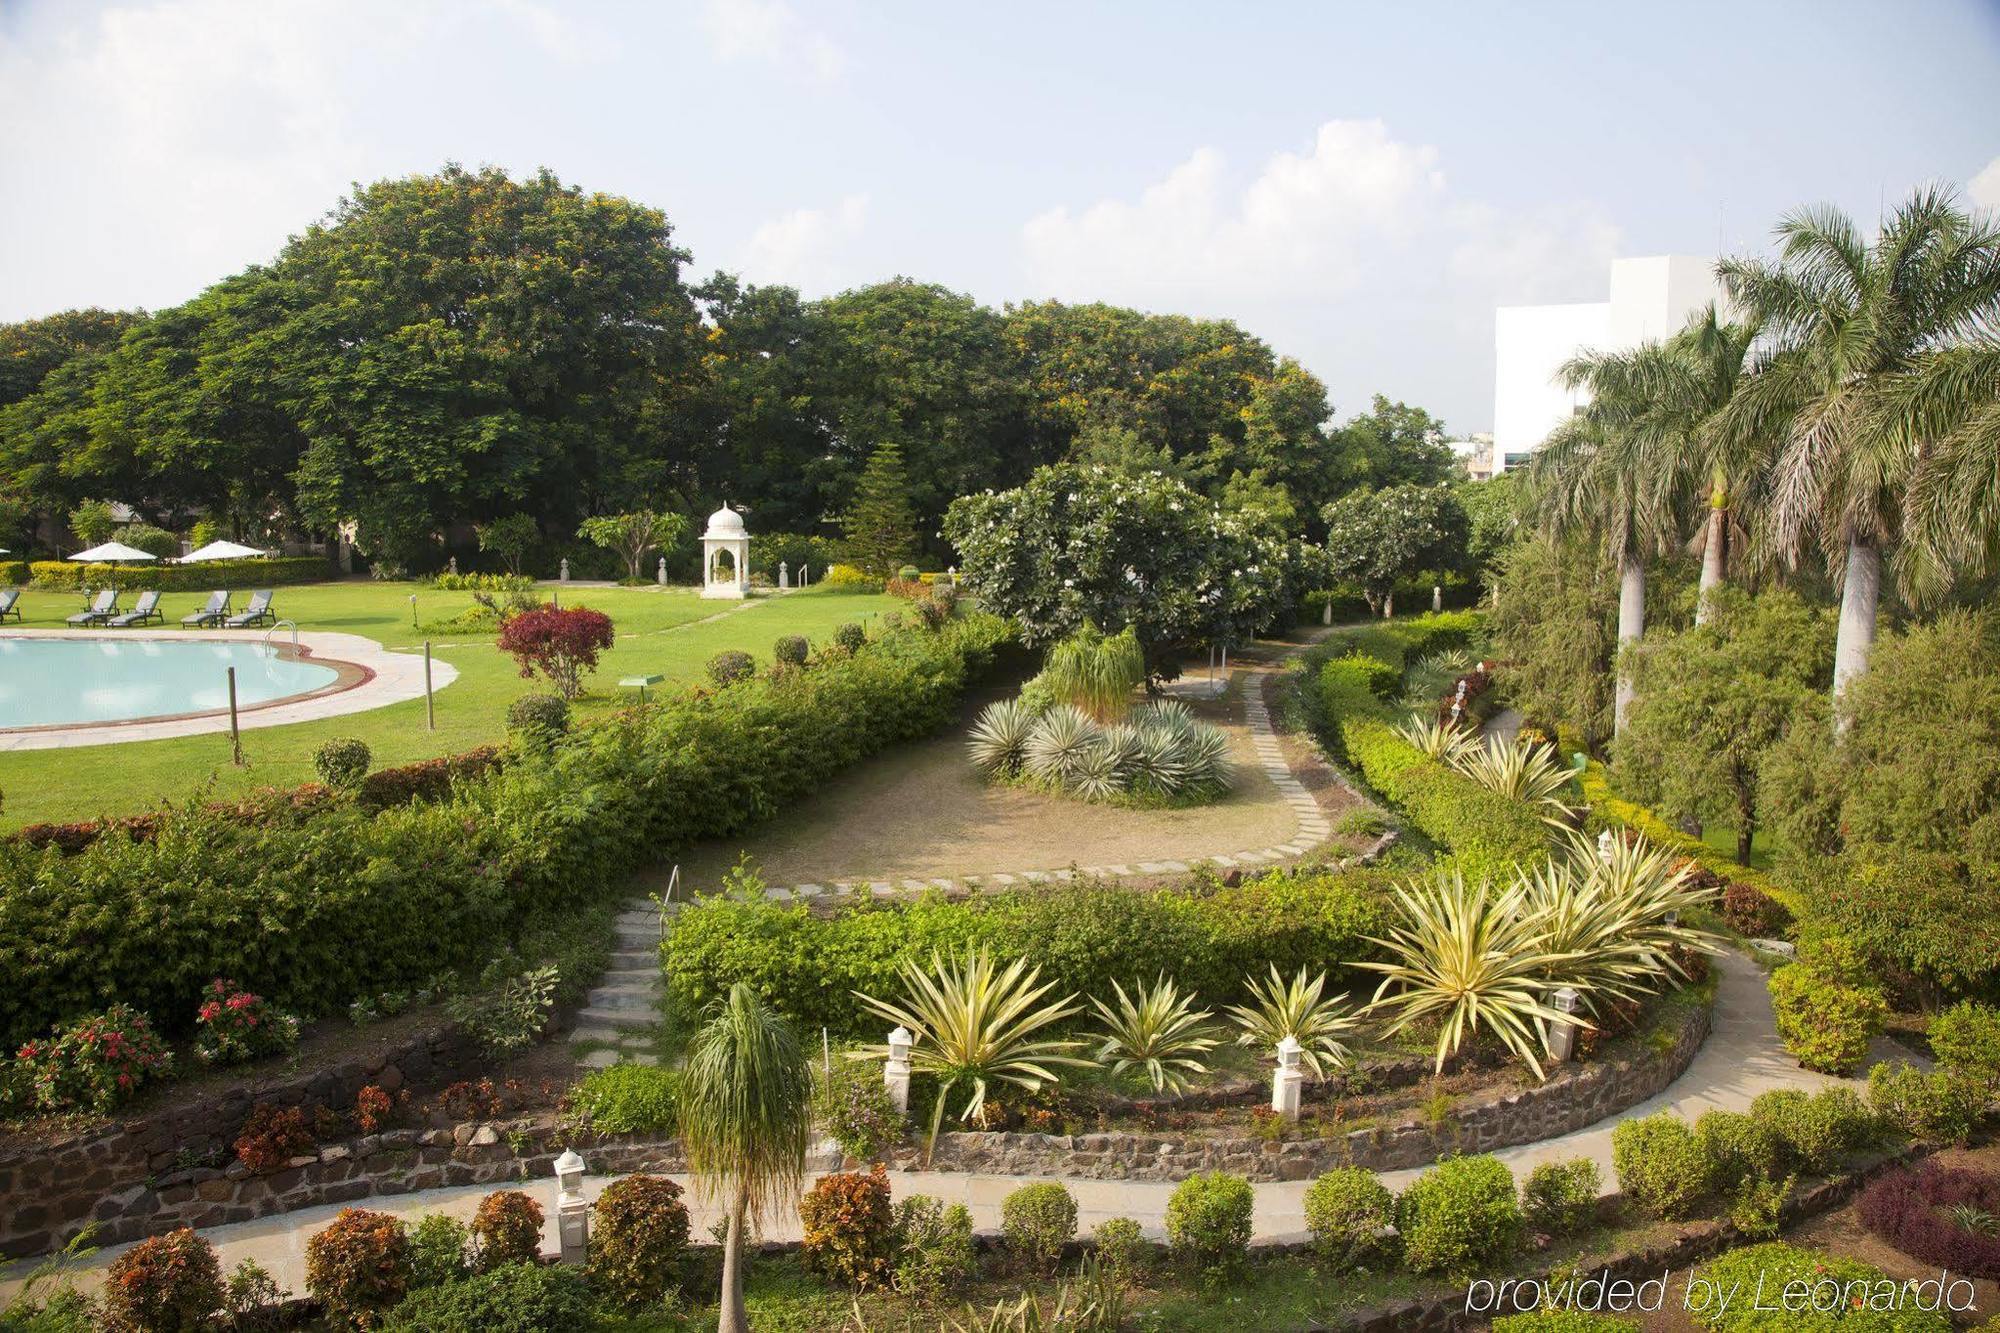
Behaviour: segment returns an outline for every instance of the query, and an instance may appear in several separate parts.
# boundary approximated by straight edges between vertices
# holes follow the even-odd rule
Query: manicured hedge
[[[1385,667],[1400,672],[1404,664],[1432,652],[1465,647],[1477,630],[1480,618],[1474,612],[1450,612],[1340,632],[1328,638],[1326,651],[1334,655],[1319,667],[1317,706],[1319,728],[1331,748],[1357,770],[1378,793],[1401,809],[1412,825],[1452,852],[1469,878],[1499,876],[1517,866],[1541,861],[1550,845],[1547,827],[1533,808],[1489,790],[1412,746],[1396,732],[1394,711],[1382,702],[1380,676]]]
[[[1321,620],[1329,601],[1333,607],[1333,620],[1338,623],[1373,618],[1379,613],[1371,610],[1357,585],[1343,584],[1329,590],[1316,590],[1304,594],[1299,602],[1301,619],[1316,622]],[[1476,581],[1459,576],[1446,579],[1442,586],[1442,600],[1446,608],[1455,609],[1474,606],[1484,590]],[[1404,615],[1430,607],[1432,581],[1401,583],[1394,592],[1394,604]]]
[[[306,555],[205,562],[188,566],[162,561],[140,564],[78,564],[67,561],[37,561],[28,566],[28,576],[35,587],[56,590],[75,590],[108,586],[165,591],[208,591],[219,588],[238,589],[269,588],[335,579],[341,576],[338,566],[324,556]]]
[[[1752,887],[1785,906],[1795,917],[1805,917],[1809,907],[1796,893],[1783,886],[1766,873],[1734,861],[1702,842],[1669,826],[1649,809],[1613,795],[1602,763],[1591,760],[1579,778],[1579,787],[1595,818],[1605,823],[1636,830],[1655,843],[1672,847],[1726,881]]]
[[[223,974],[288,1010],[313,1015],[341,1006],[359,993],[418,985],[444,968],[480,963],[534,914],[568,910],[604,899],[637,866],[698,838],[734,834],[812,791],[861,757],[937,729],[952,717],[970,672],[985,663],[1008,630],[995,618],[971,615],[938,632],[914,630],[887,635],[840,661],[719,691],[692,689],[670,702],[574,733],[556,745],[518,753],[486,775],[462,780],[444,798],[372,809],[362,801],[315,802],[286,817],[245,821],[199,808],[161,812],[148,839],[113,830],[72,855],[19,842],[0,845],[0,1038],[12,1044],[120,1000],[148,1013],[163,1030],[188,1030],[202,985]]]
[[[854,991],[889,997],[902,994],[898,963],[982,943],[1002,958],[1026,957],[1061,994],[1111,997],[1111,983],[1151,982],[1162,969],[1211,1006],[1244,998],[1246,980],[1276,965],[1288,975],[1302,966],[1333,969],[1332,987],[1361,986],[1366,978],[1340,966],[1375,955],[1365,936],[1382,930],[1382,878],[1373,871],[1292,876],[1277,872],[1230,888],[1200,881],[1185,887],[1142,892],[1083,885],[1048,892],[1014,891],[954,901],[935,895],[899,904],[866,904],[831,914],[816,914],[804,905],[713,898],[680,912],[663,947],[667,982],[677,1002],[698,1009],[738,981],[747,982],[767,1003],[813,1027],[824,1025],[840,1035],[880,1037],[880,1021],[866,1014]]]

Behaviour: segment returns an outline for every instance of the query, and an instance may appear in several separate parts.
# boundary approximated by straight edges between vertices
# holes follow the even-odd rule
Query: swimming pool
[[[320,690],[334,683],[340,674],[330,666],[278,656],[275,649],[259,642],[200,639],[26,637],[0,639],[0,729],[106,723],[219,711],[228,709],[227,669],[234,667],[239,709]]]

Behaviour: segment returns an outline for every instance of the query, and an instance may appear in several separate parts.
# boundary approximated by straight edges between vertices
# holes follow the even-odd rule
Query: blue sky
[[[719,267],[819,294],[903,272],[998,302],[1055,296],[1231,317],[1324,377],[1343,416],[1378,391],[1429,406],[1460,431],[1490,427],[1493,305],[1600,298],[1613,255],[1755,249],[1785,208],[1828,200],[1867,218],[1919,181],[1949,179],[2000,208],[2000,4],[1929,0],[1906,3],[1560,4],[862,4],[839,0],[692,0],[671,4],[500,0],[484,5],[363,0],[170,0],[100,4],[0,1],[0,320],[84,304],[166,306],[275,251],[357,181],[432,169],[447,160],[555,170],[566,180],[663,207],[701,276]]]

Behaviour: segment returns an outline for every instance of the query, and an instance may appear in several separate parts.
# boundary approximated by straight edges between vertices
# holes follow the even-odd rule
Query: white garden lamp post
[[[888,1035],[888,1053],[884,1069],[884,1083],[893,1106],[899,1115],[908,1113],[911,1076],[910,1054],[914,1043],[913,1035],[900,1025]]]
[[[749,536],[741,515],[726,503],[709,517],[707,528],[702,537],[703,553],[703,598],[740,600],[749,596]]]
[[[589,1206],[581,1194],[581,1181],[586,1172],[585,1160],[572,1149],[566,1149],[552,1165],[558,1183],[557,1204],[558,1237],[561,1263],[572,1265],[581,1264],[587,1259]]]
[[[1579,1005],[1580,994],[1572,987],[1562,987],[1555,992],[1552,1001],[1553,1007],[1564,1015],[1564,1019],[1549,1023],[1548,1050],[1552,1063],[1566,1063],[1573,1053],[1577,1027],[1573,1017]]]
[[[1271,1108],[1287,1121],[1295,1122],[1300,1118],[1304,1074],[1301,1067],[1302,1047],[1295,1037],[1288,1034],[1277,1044],[1276,1053],[1278,1064],[1273,1076]]]

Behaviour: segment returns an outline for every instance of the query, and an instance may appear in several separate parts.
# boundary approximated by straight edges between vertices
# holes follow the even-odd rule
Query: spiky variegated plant
[[[1420,1022],[1438,1023],[1435,1057],[1438,1068],[1477,1032],[1490,1033],[1543,1078],[1541,1023],[1567,1020],[1544,999],[1551,976],[1562,975],[1578,961],[1575,955],[1549,949],[1540,925],[1524,903],[1525,891],[1518,885],[1497,893],[1484,882],[1469,887],[1456,870],[1434,872],[1429,878],[1394,887],[1397,919],[1385,937],[1369,937],[1392,956],[1387,961],[1363,961],[1354,965],[1384,974],[1368,1010],[1387,1013],[1392,1034]]]
[[[960,1115],[962,1122],[974,1119],[984,1107],[991,1083],[1008,1083],[1031,1091],[1058,1080],[1057,1067],[1090,1065],[1073,1054],[1081,1042],[1038,1034],[1080,1011],[1073,995],[1052,1003],[1041,1003],[1053,985],[1038,983],[1039,971],[1018,958],[1002,970],[984,948],[968,948],[965,954],[948,959],[934,951],[927,969],[906,958],[898,968],[908,999],[899,1004],[854,992],[873,1013],[909,1030],[916,1039],[910,1057],[913,1072],[934,1075],[940,1084],[926,1146],[927,1163],[949,1101],[960,1084],[969,1085],[970,1095]],[[876,1047],[874,1053],[887,1055],[886,1047]]]
[[[1106,800],[1125,791],[1125,781],[1116,756],[1107,743],[1100,739],[1099,743],[1084,751],[1071,766],[1068,787],[1074,794],[1086,800],[1099,801]]]
[[[1721,939],[1688,923],[1692,910],[1714,906],[1716,891],[1697,887],[1692,881],[1692,868],[1678,853],[1638,836],[1612,839],[1607,858],[1590,839],[1571,829],[1565,833],[1568,863],[1586,870],[1594,881],[1602,883],[1608,896],[1623,903],[1631,919],[1629,938],[1651,950],[1662,967],[1685,980],[1685,972],[1675,958],[1675,948],[1714,955],[1722,951]]]
[[[1077,766],[1087,752],[1102,745],[1101,729],[1082,710],[1072,705],[1059,705],[1042,716],[1029,738],[1025,748],[1025,770],[1033,777],[1057,786],[1067,786],[1074,776]]]
[[[1357,1027],[1357,1020],[1337,996],[1323,995],[1327,979],[1325,971],[1309,978],[1305,967],[1287,981],[1272,963],[1268,978],[1249,980],[1252,1004],[1232,1006],[1227,1010],[1240,1029],[1238,1045],[1270,1049],[1289,1036],[1300,1044],[1302,1062],[1319,1078],[1325,1078],[1328,1070],[1346,1067],[1352,1055],[1342,1037]]]
[[[968,745],[974,764],[984,773],[995,776],[1011,775],[1019,771],[1026,757],[1027,745],[1035,730],[1038,718],[1032,708],[1018,698],[995,702],[982,711],[971,732]]]
[[[1228,738],[1217,728],[1196,722],[1186,733],[1182,744],[1181,761],[1185,774],[1183,789],[1225,791],[1232,783],[1233,766],[1228,756]]]
[[[1116,1007],[1094,997],[1089,1001],[1104,1025],[1104,1038],[1096,1052],[1099,1063],[1110,1061],[1113,1077],[1137,1069],[1156,1092],[1184,1090],[1188,1075],[1201,1075],[1208,1067],[1200,1057],[1218,1044],[1209,1025],[1212,1012],[1195,1008],[1196,996],[1183,992],[1163,972],[1151,987],[1135,986],[1135,996],[1128,996],[1121,984],[1115,981]]]
[[[1426,719],[1414,718],[1396,726],[1397,735],[1432,759],[1454,764],[1481,746],[1475,736],[1463,728]]]
[[[1414,710],[1431,711],[1461,677],[1471,670],[1474,664],[1473,656],[1465,649],[1448,649],[1425,655],[1405,669],[1403,705]]]
[[[1570,807],[1561,797],[1572,781],[1573,773],[1558,762],[1554,746],[1538,742],[1523,743],[1492,736],[1484,746],[1476,745],[1449,760],[1453,767],[1482,786],[1520,802],[1542,806],[1544,821],[1566,828]]]

